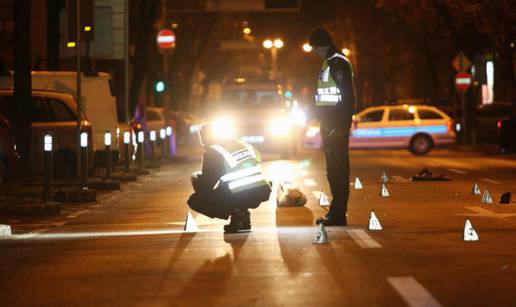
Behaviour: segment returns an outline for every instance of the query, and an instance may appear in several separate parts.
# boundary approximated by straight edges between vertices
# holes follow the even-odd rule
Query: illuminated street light
[[[65,45],[69,48],[73,48],[77,45],[76,44],[75,42],[67,42],[67,45]]]
[[[308,53],[312,51],[313,50],[312,46],[307,43],[304,43],[302,47],[304,51]]]
[[[342,52],[346,57],[350,57],[348,56],[351,54],[351,50],[348,48],[344,48],[343,47]]]
[[[278,49],[282,48],[284,46],[284,42],[281,39],[277,38],[279,39],[275,39],[274,42],[274,47]]]
[[[252,31],[250,27],[246,27],[243,29],[243,33],[246,35],[252,34],[251,33]]]
[[[269,39],[265,39],[267,40],[263,41],[263,47],[267,49],[271,49],[274,45],[273,41]]]

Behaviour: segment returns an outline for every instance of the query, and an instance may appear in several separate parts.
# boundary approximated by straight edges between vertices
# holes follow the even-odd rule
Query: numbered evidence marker
[[[184,231],[191,232],[195,232],[199,230],[198,226],[190,211],[188,211],[184,227]]]
[[[368,229],[370,230],[377,231],[381,230],[383,229],[380,223],[380,222],[376,216],[374,212],[375,211],[371,211],[371,212]]]
[[[381,183],[383,184],[386,184],[388,181],[388,177],[385,171],[382,173],[381,179]]]
[[[363,186],[359,178],[357,177],[356,176],[354,184],[354,188],[357,190],[359,189],[363,189]]]
[[[330,206],[330,202],[327,195],[321,190],[319,198],[319,206],[325,207]]]
[[[385,185],[386,184],[382,184],[381,191],[380,190],[380,195],[383,197],[389,197],[390,195],[388,190]]]
[[[481,203],[486,204],[493,204],[493,200],[488,190],[486,188],[483,195],[482,194]]]
[[[481,195],[481,192],[479,187],[477,183],[474,183],[473,187],[472,188],[471,194],[476,195]]]
[[[478,241],[479,239],[477,232],[476,232],[471,223],[469,219],[466,219],[464,230],[463,239],[465,241]]]
[[[317,230],[313,240],[313,244],[325,244],[329,243],[328,235],[327,232],[323,223],[320,223],[317,228]]]

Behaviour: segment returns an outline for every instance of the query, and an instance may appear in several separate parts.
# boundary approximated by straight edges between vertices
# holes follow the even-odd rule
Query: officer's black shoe
[[[322,216],[324,217],[320,217],[315,221],[316,225],[322,224],[325,226],[347,226],[347,219],[346,217],[338,218],[334,218],[330,216]]]
[[[245,209],[238,209],[233,213],[231,215],[231,219],[230,223],[224,226],[224,229],[225,233],[230,233],[247,232],[251,230],[250,215],[250,214],[249,210]]]

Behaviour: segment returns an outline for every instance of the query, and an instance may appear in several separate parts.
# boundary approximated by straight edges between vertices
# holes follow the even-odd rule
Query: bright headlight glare
[[[294,108],[291,110],[290,117],[291,121],[300,127],[305,127],[306,123],[306,115],[304,111],[298,108]]]
[[[234,125],[231,119],[227,118],[221,118],[223,119],[219,119],[214,122],[213,123],[214,131],[217,137],[223,138],[227,139],[233,137],[235,133],[235,130]]]
[[[315,137],[319,132],[320,130],[320,128],[315,126],[311,126],[305,133],[306,137],[311,138]]]
[[[281,136],[286,135],[289,133],[290,129],[290,124],[288,120],[281,118],[276,118],[271,121],[270,126],[270,131],[275,135]]]

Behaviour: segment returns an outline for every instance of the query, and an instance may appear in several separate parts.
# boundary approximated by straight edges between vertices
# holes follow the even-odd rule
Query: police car
[[[449,116],[435,107],[423,105],[404,105],[400,106],[388,106],[370,107],[355,115],[353,119],[353,125],[350,132],[350,148],[406,148],[415,155],[425,155],[435,146],[453,144],[456,139],[453,121]],[[310,124],[305,132],[304,143],[305,147],[314,148],[320,148],[322,144],[318,124]]]
[[[223,93],[220,101],[210,111],[211,115],[207,117],[215,126],[216,131],[222,136],[236,137],[262,151],[280,153],[284,158],[294,152],[296,138],[300,144],[299,138],[294,137],[304,114],[300,109],[292,107],[284,98],[282,88],[273,81],[250,81],[240,78],[223,86]]]

